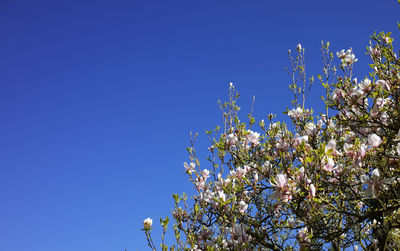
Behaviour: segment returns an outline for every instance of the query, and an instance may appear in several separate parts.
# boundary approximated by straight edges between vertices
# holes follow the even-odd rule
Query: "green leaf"
[[[180,202],[179,201],[179,195],[177,194],[173,194],[173,197],[176,203]]]
[[[307,157],[305,160],[305,162],[312,162],[314,158],[312,157]]]

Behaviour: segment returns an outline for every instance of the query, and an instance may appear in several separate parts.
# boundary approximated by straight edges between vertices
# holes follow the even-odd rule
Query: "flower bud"
[[[145,230],[149,230],[151,228],[153,221],[152,219],[148,217],[149,218],[144,219],[143,224]]]

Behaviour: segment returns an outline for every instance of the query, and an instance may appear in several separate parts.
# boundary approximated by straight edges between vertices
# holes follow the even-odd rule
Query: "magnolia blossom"
[[[144,219],[143,223],[144,229],[149,230],[151,228],[153,221],[152,219],[148,217],[149,218]]]
[[[311,184],[309,188],[309,196],[310,198],[314,198],[316,194],[316,189],[314,185],[315,184]]]
[[[244,214],[246,211],[248,207],[248,204],[242,200],[242,201],[239,202],[239,210],[241,214]]]
[[[358,84],[359,89],[361,90],[363,94],[366,94],[371,91],[372,87],[371,85],[371,81],[367,78],[366,79]]]
[[[306,247],[310,245],[310,241],[307,227],[305,227],[300,230],[299,231],[297,235],[297,238],[301,247]]]
[[[297,179],[301,181],[304,180],[306,179],[304,178],[307,178],[305,173],[305,169],[303,165],[298,171],[297,178]]]
[[[400,157],[400,143],[398,143],[396,149],[397,156],[398,154]]]
[[[211,230],[213,229],[204,228],[203,229],[199,231],[200,239],[205,240],[206,240],[215,233]]]
[[[200,189],[204,189],[206,184],[206,180],[201,176],[197,178],[196,177],[195,184],[196,188],[200,190]]]
[[[250,167],[248,166],[243,167],[245,168],[239,167],[235,170],[231,170],[230,173],[232,177],[236,177],[240,179],[245,176],[250,169]]]
[[[262,168],[262,172],[265,174],[268,174],[270,171],[272,166],[270,162],[268,160],[264,162],[261,167]]]
[[[316,129],[317,129],[315,124],[311,122],[308,122],[305,127],[305,131],[306,131],[308,135],[312,135],[316,133]]]
[[[222,191],[218,191],[218,196],[222,201],[226,201],[226,194]]]
[[[342,60],[342,64],[348,66],[358,61],[358,60],[355,56],[352,51],[352,49],[348,49],[347,51],[343,50],[342,50],[339,52],[337,52],[337,56]]]
[[[184,164],[184,166],[186,170],[187,173],[191,174],[195,169],[195,164],[196,163],[192,162],[188,165],[185,161]]]
[[[337,102],[342,98],[343,98],[343,91],[340,89],[334,89],[332,96],[332,99]]]
[[[304,110],[300,107],[296,107],[298,108],[293,108],[292,110],[288,111],[288,116],[293,119],[295,120],[299,120],[303,115],[304,114]]]
[[[380,52],[377,47],[376,45],[375,47],[369,46],[369,50],[371,54],[376,56],[380,56]]]
[[[257,145],[259,144],[259,139],[260,133],[254,132],[250,130],[248,130],[249,134],[247,137],[247,138],[252,144]]]
[[[326,172],[331,173],[333,170],[333,168],[335,164],[334,160],[330,157],[324,157],[322,170]]]
[[[275,182],[271,182],[271,184],[274,188],[275,189],[272,195],[271,196],[272,199],[278,199],[284,201],[282,202],[287,202],[292,199],[292,190],[288,181],[285,175],[281,174],[278,174],[275,180]]]
[[[240,224],[240,225],[235,223],[232,228],[228,228],[229,233],[230,231],[231,237],[231,241],[235,244],[241,244],[251,240],[251,236],[249,236],[246,232],[246,227],[244,224]]]
[[[294,139],[294,141],[293,146],[295,147],[301,145],[302,142],[307,143],[308,141],[308,136],[306,135],[304,136],[299,136]]]
[[[204,169],[201,174],[202,174],[203,178],[206,180],[209,176],[210,173],[208,169]]]
[[[382,142],[382,140],[378,135],[374,134],[370,134],[369,136],[368,134],[368,144],[373,147],[378,147]]]
[[[214,196],[214,193],[212,191],[208,190],[201,192],[200,195],[200,201],[210,202]]]
[[[371,175],[371,179],[370,179],[365,175],[361,175],[360,179],[364,185],[367,185],[367,189],[365,193],[366,197],[371,195],[376,198],[378,197],[379,190],[384,189],[386,189],[388,184],[390,184],[393,182],[393,178],[383,179],[385,180],[380,180],[380,173],[379,169],[374,169]]]
[[[380,98],[380,97],[375,99],[374,104],[371,110],[371,115],[373,116],[377,116],[382,108],[384,107],[388,100],[386,99]]]
[[[376,81],[376,84],[380,86],[387,91],[391,90],[390,89],[390,87],[388,83],[384,80],[380,80]]]
[[[335,139],[330,139],[328,143],[325,148],[325,153],[328,153],[328,151],[331,151],[331,154],[335,156],[336,155],[340,155],[340,154],[336,149],[336,145],[337,143]]]
[[[232,134],[227,135],[227,145],[231,147],[235,147],[238,141],[238,138],[234,135],[236,134],[230,133]]]
[[[287,150],[288,152],[289,146],[289,145],[285,140],[281,139],[275,144],[277,145],[275,145],[278,150],[286,152]]]
[[[344,143],[343,147],[344,153],[348,156],[352,156],[354,155],[353,146],[352,144]]]

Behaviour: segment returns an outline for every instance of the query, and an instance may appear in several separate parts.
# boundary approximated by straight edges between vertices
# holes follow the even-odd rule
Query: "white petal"
[[[377,168],[373,170],[372,173],[372,178],[374,181],[378,181],[380,177],[380,173],[379,168],[378,170]]]

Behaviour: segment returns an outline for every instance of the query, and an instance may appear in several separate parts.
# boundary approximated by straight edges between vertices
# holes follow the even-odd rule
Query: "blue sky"
[[[289,104],[291,96],[288,89],[289,79],[284,67],[288,64],[287,50],[301,43],[306,49],[307,73],[321,74],[320,40],[331,41],[333,51],[352,47],[359,60],[355,68],[359,78],[364,78],[369,61],[364,51],[373,31],[394,31],[397,43],[399,39],[396,22],[400,20],[400,6],[397,1],[347,0],[327,1],[321,0],[299,1],[198,1],[186,0],[154,1],[118,0],[44,1],[5,0],[0,2],[0,221],[0,250],[39,251],[146,250],[145,238],[140,230],[144,217],[153,217],[157,223],[159,217],[169,215],[173,206],[172,194],[191,190],[192,186],[184,175],[182,163],[187,160],[186,148],[189,143],[189,130],[201,133],[221,123],[216,101],[226,97],[229,82],[233,81],[242,95],[243,118],[249,111],[252,97],[256,96],[255,113],[259,121],[269,113],[281,114]],[[205,169],[207,141],[204,135],[198,145]],[[318,107],[321,88],[316,86],[308,103]]]

